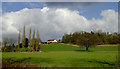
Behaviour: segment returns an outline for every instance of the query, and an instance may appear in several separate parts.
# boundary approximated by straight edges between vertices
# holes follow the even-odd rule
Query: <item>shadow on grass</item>
[[[12,58],[7,58],[3,59],[2,63],[3,65],[1,66],[6,67],[24,67],[24,65],[27,67],[36,67],[34,66],[39,67],[43,66],[44,65],[40,63],[47,63],[50,64],[54,62],[54,61],[49,58],[39,58],[39,61],[38,58],[26,57],[28,58],[17,59],[14,57],[10,57]],[[33,64],[35,63],[39,63],[40,65]],[[30,61],[32,60],[33,63],[32,63]],[[34,59],[35,59],[35,60],[34,61]],[[49,65],[48,64],[48,66],[49,66]]]
[[[75,50],[73,51],[82,52],[87,52],[86,50]],[[94,51],[89,50],[88,52],[93,52]]]
[[[13,60],[12,58],[2,59],[2,69],[6,69],[6,68],[9,69],[9,67],[11,67],[14,68],[15,67],[16,68],[16,67],[19,67],[20,69],[22,69],[23,66],[25,69],[29,69],[29,67],[38,67],[37,65],[34,64],[31,64],[31,63],[26,63],[22,61],[28,60],[28,59],[31,59],[31,57],[25,58],[19,60]],[[40,67],[40,66],[39,67]],[[28,67],[28,68],[27,67]]]
[[[92,60],[93,61],[89,61],[87,62],[94,63],[98,63],[103,65],[104,67],[104,65],[115,66],[115,64],[113,63],[109,63],[111,62],[104,61]]]
[[[11,63],[16,63],[23,62],[32,58],[30,57],[17,60],[13,60],[14,56],[13,58],[9,58],[3,59]]]

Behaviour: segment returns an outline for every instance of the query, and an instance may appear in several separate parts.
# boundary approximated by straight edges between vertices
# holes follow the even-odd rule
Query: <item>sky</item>
[[[39,30],[41,40],[43,41],[47,41],[49,39],[57,39],[57,40],[61,39],[62,36],[67,33],[72,33],[78,31],[86,31],[88,32],[94,30],[101,30],[105,32],[109,32],[113,33],[114,32],[118,32],[118,3],[116,2],[3,2],[2,5],[2,17],[1,15],[2,21],[2,33],[3,37],[5,37],[17,39],[18,37],[18,30],[22,31],[21,32],[21,38],[24,24],[26,28],[26,37],[28,37],[29,32],[29,28],[31,27],[33,31],[35,28],[36,32]]]

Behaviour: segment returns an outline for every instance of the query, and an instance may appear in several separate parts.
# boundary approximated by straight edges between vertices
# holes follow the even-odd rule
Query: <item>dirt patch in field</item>
[[[73,44],[61,43],[62,44],[70,45],[73,46],[80,47],[80,45]],[[118,46],[115,44],[110,44],[112,45],[107,44],[109,45],[96,45],[99,46]]]
[[[112,44],[110,45],[96,45],[99,46],[118,46],[116,44]]]

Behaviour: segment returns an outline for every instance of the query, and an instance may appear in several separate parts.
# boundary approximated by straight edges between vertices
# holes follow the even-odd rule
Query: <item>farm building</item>
[[[48,43],[56,43],[58,41],[55,39],[51,39],[46,42]]]

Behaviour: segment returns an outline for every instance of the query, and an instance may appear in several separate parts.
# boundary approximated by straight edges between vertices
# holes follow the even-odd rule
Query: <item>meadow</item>
[[[86,52],[84,47],[82,47],[82,48],[70,45],[62,44],[47,44],[45,45],[41,45],[41,52],[19,52],[21,53],[15,52],[6,52],[2,53],[2,56],[3,60],[4,60],[13,64],[21,63],[34,64],[39,67],[112,67],[116,66],[118,55],[118,45],[106,45],[93,47],[89,48],[89,52]],[[27,48],[26,49],[27,51]]]

